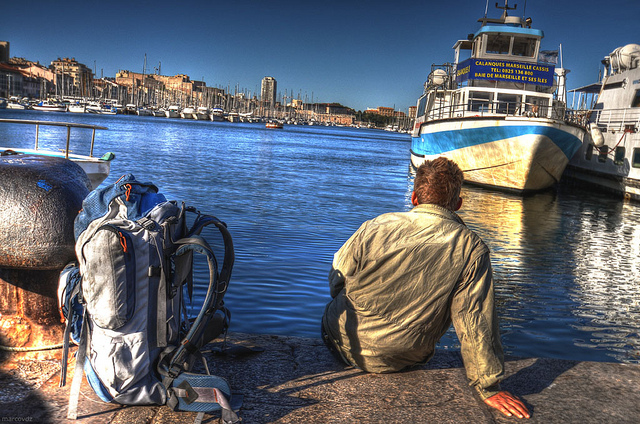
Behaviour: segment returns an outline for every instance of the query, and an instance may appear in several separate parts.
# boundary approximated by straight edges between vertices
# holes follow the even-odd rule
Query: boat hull
[[[581,146],[585,133],[583,128],[555,120],[540,118],[503,118],[468,118],[440,120],[423,123],[418,136],[413,138],[411,150],[411,163],[416,168],[425,161],[444,156],[456,162],[464,173],[466,182],[512,191],[522,192],[544,190],[559,181],[569,160]]]
[[[637,156],[637,152],[640,151],[640,133],[633,131],[625,132],[618,127],[617,131],[603,131],[603,148],[604,154],[602,154],[593,146],[594,142],[591,136],[587,134],[583,145],[570,161],[562,178],[576,181],[588,188],[610,193],[614,195],[637,201],[640,201],[640,161]],[[640,117],[640,110],[636,110],[635,115],[632,110],[627,110],[627,115],[636,120]],[[616,160],[616,148],[622,149],[623,156]],[[591,154],[586,153],[591,149]]]
[[[33,109],[38,111],[53,112],[66,112],[67,110],[66,106],[61,106],[41,105],[33,105],[32,107]]]
[[[107,178],[110,172],[110,161],[101,159],[96,157],[74,154],[69,154],[68,159],[80,166],[87,175],[91,183],[91,188],[95,189]],[[64,152],[59,152],[40,149],[27,149],[0,147],[0,152],[3,152],[3,155],[10,154],[17,154],[47,157],[66,158]]]

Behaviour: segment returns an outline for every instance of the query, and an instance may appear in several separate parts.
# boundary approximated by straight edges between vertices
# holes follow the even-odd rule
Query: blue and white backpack
[[[58,293],[62,315],[66,318],[61,384],[65,386],[69,344],[70,338],[78,344],[75,371],[70,393],[68,418],[77,419],[78,399],[83,370],[91,387],[102,400],[127,405],[168,405],[175,410],[200,412],[195,422],[201,421],[204,413],[221,409],[223,421],[231,423],[240,421],[230,406],[231,390],[224,378],[210,375],[199,348],[227,331],[230,315],[223,303],[234,261],[233,243],[225,224],[213,216],[201,214],[194,209],[165,198],[152,183],[140,183],[129,173],[111,186],[91,192],[83,202],[83,208],[75,220],[76,254],[78,263],[65,268],[61,275]],[[192,295],[194,253],[205,255],[209,269],[208,290],[201,309],[195,318],[187,315],[185,301],[185,290]],[[211,246],[201,235],[201,230],[211,223],[220,231],[224,244],[224,260],[220,271]],[[199,375],[190,372],[197,359],[202,360],[207,374]]]

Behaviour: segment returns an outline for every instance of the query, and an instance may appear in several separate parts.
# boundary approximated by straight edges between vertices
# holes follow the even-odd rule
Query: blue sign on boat
[[[510,81],[531,84],[549,86],[553,85],[554,66],[546,64],[542,64],[528,63],[489,59],[470,58],[458,64],[456,75],[459,83],[471,79]]]

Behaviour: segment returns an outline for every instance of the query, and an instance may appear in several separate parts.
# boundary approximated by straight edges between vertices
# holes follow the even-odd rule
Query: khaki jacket
[[[461,351],[468,378],[484,399],[498,392],[503,373],[503,355],[494,301],[494,290],[489,250],[480,238],[468,228],[455,213],[436,205],[422,204],[407,212],[384,214],[363,224],[336,253],[329,278],[332,300],[325,309],[323,325],[330,339],[348,362],[368,372],[391,372],[428,361],[434,354],[435,345],[453,323],[461,345]]]

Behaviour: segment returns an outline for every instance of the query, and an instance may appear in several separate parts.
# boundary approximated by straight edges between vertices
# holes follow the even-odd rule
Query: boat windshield
[[[515,36],[513,41],[512,55],[517,56],[528,57],[533,58],[535,54],[536,48],[536,39],[520,37]]]
[[[507,60],[509,56],[517,60],[521,60],[532,61],[537,60],[537,52],[540,40],[538,37],[521,34],[498,32],[485,32],[475,39],[475,56],[479,58],[486,57],[499,57]]]
[[[509,54],[510,48],[511,37],[507,35],[503,35],[498,33],[499,34],[488,34],[487,37],[486,49],[486,53],[491,54]]]

